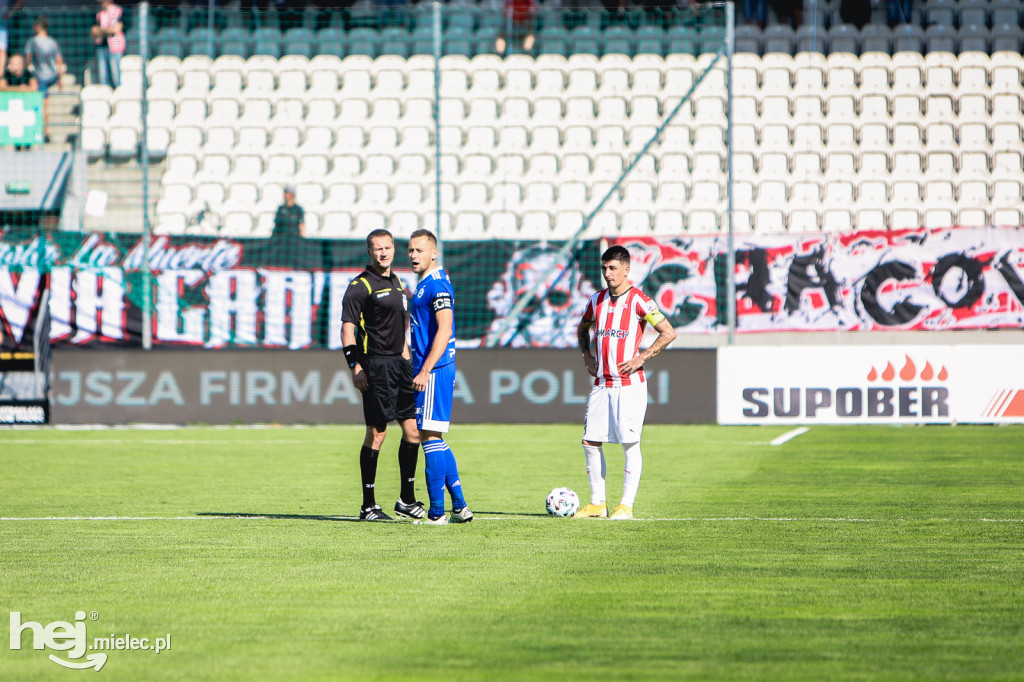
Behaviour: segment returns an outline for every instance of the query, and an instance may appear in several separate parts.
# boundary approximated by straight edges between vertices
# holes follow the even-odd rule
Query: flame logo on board
[[[913,361],[909,355],[905,355],[905,361],[898,373],[891,361],[887,363],[880,373],[873,365],[869,371],[866,378],[870,382],[874,382],[880,379],[886,382],[892,382],[897,376],[903,381],[911,381],[918,377],[923,381],[930,381],[934,379],[945,381],[948,377],[948,372],[944,365],[936,372],[930,361],[926,360],[922,368],[918,369],[918,365]]]

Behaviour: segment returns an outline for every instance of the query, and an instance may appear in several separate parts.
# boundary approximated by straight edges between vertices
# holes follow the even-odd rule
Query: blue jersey
[[[417,286],[416,292],[412,299],[411,314],[411,347],[414,371],[418,373],[429,353],[438,329],[436,312],[445,309],[454,310],[454,290],[448,274],[441,268],[437,268],[424,276]],[[445,352],[434,367],[438,368],[450,364],[456,359],[454,319],[452,333]]]

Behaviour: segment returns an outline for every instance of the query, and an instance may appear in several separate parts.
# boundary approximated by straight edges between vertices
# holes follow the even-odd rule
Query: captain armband
[[[662,312],[656,309],[648,313],[643,319],[653,326],[657,326],[660,322],[666,319],[666,318]]]
[[[343,350],[349,369],[354,368],[359,361],[359,357],[358,346],[354,344],[351,345],[345,346],[344,345]]]
[[[433,311],[437,312],[444,309],[452,309],[453,307],[452,298],[450,294],[446,292],[441,292],[433,300],[431,304]]]

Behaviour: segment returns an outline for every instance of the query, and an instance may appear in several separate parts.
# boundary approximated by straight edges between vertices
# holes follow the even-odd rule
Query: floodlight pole
[[[152,284],[149,253],[151,237],[151,228],[149,206],[149,169],[148,124],[147,69],[149,51],[149,0],[143,0],[139,6],[139,20],[141,71],[141,134],[140,147],[142,178],[143,253],[142,268],[143,303],[142,310],[142,346],[146,351],[152,348]]]
[[[432,7],[433,25],[434,81],[434,105],[433,109],[435,128],[435,227],[437,240],[438,260],[438,265],[443,266],[442,212],[441,207],[442,196],[441,149],[440,92],[440,61],[442,53],[442,27],[441,3],[435,0]]]
[[[728,223],[726,280],[728,344],[732,346],[735,342],[736,324],[736,296],[735,273],[736,266],[733,211],[734,213],[733,172],[733,94],[732,71],[735,31],[734,17],[735,9],[733,3],[727,1],[725,5],[726,17],[726,46],[727,50],[726,75],[727,103],[728,109],[726,138],[727,148],[727,217]]]

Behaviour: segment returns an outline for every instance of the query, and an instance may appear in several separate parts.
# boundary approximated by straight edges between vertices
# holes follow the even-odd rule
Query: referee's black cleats
[[[408,504],[399,499],[396,502],[394,509],[396,516],[416,520],[423,519],[426,515],[426,511],[423,506],[422,502],[418,501]]]
[[[389,521],[393,519],[384,512],[380,506],[375,506],[361,509],[359,516],[360,521]]]

